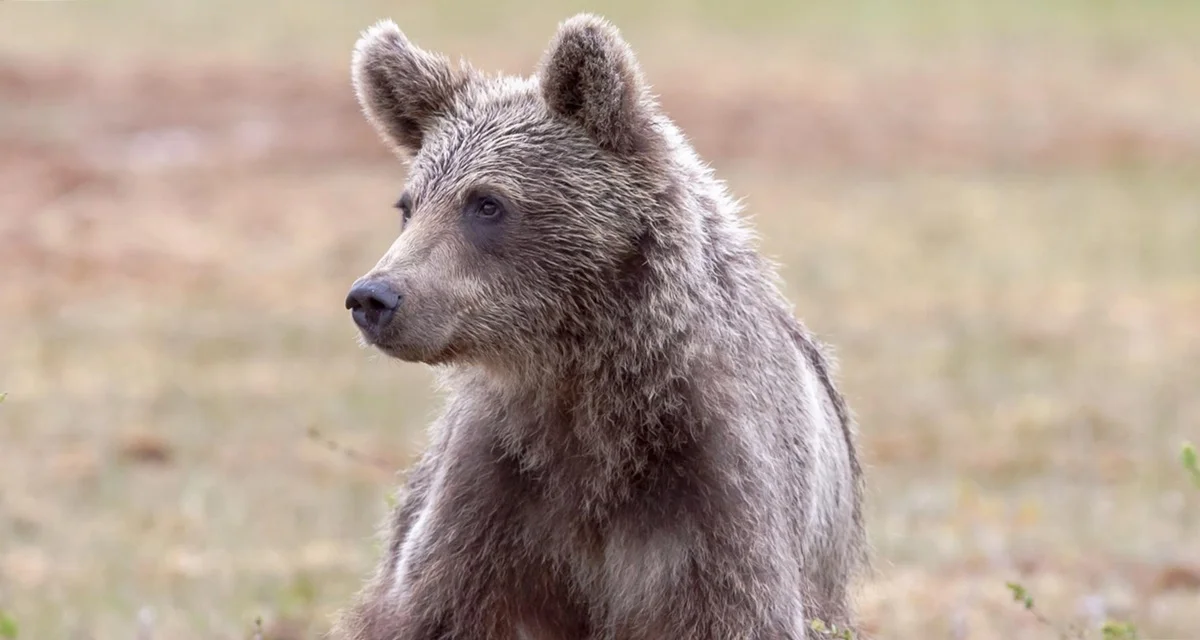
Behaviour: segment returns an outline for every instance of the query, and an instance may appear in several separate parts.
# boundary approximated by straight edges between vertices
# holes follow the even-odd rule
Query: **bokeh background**
[[[1200,638],[1200,495],[1177,464],[1181,441],[1200,437],[1200,3],[1189,0],[951,0],[518,2],[514,0],[283,2],[129,0],[0,3],[0,391],[9,394],[0,408],[0,608],[33,640],[135,638],[246,638],[261,615],[269,638],[316,638],[372,566],[394,473],[414,461],[439,402],[428,371],[362,351],[341,300],[393,239],[403,172],[359,115],[348,81],[349,52],[361,28],[390,16],[418,43],[495,71],[529,74],[559,20],[583,8],[601,12],[623,28],[667,109],[747,207],[802,319],[837,350],[843,385],[860,423],[876,570],[858,589],[864,629],[877,638],[1050,638],[1055,634],[1011,601],[1005,582],[1025,584],[1048,619],[1091,626],[1111,617],[1135,621],[1146,638]]]

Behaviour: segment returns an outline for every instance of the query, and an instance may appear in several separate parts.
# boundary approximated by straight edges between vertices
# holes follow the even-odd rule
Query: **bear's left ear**
[[[393,149],[403,154],[414,155],[419,151],[432,123],[443,115],[452,106],[455,95],[466,82],[467,76],[463,71],[452,67],[446,57],[426,51],[412,44],[393,22],[384,20],[367,30],[357,42],[352,59],[352,79],[357,98],[368,120]]]
[[[619,153],[633,153],[644,151],[653,146],[653,124],[654,102],[649,95],[633,52],[615,27],[600,17],[589,14],[578,14],[561,24],[539,66],[539,75],[543,97],[551,111],[561,117],[577,122],[602,148]]]

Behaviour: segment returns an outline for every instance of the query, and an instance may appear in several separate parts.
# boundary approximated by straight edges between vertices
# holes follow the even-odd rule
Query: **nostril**
[[[362,306],[371,311],[381,311],[393,309],[382,300],[374,296],[369,296],[364,302]]]

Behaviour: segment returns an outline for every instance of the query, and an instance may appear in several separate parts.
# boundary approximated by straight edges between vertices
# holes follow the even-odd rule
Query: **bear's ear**
[[[592,14],[579,14],[561,23],[539,66],[539,75],[543,97],[549,108],[556,115],[579,123],[601,147],[619,153],[631,153],[645,150],[651,144],[653,101],[649,96],[634,54],[615,27],[603,19]]]
[[[465,81],[465,75],[460,70],[452,68],[446,57],[423,50],[411,43],[392,21],[383,20],[364,32],[356,44],[352,62],[352,79],[357,98],[368,120],[382,137],[399,153],[413,155],[417,153],[432,122],[448,110],[456,93]]]

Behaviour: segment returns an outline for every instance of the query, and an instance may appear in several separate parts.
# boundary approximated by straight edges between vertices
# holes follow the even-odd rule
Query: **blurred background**
[[[139,626],[171,640],[247,637],[261,615],[269,638],[316,638],[370,570],[394,474],[418,455],[439,402],[427,370],[362,351],[342,301],[349,284],[373,264],[394,237],[403,171],[360,116],[348,81],[350,51],[361,29],[391,16],[417,43],[494,71],[529,74],[559,21],[583,8],[614,19],[632,43],[665,107],[746,205],[766,253],[779,262],[798,315],[837,351],[843,386],[860,424],[876,570],[858,590],[864,629],[876,638],[1050,638],[1056,635],[1010,599],[1009,580],[1027,586],[1047,619],[1093,627],[1109,617],[1134,621],[1145,638],[1200,638],[1200,496],[1178,464],[1180,443],[1200,434],[1200,4],[1191,0],[1017,0],[992,3],[945,0],[562,2],[505,0],[288,2],[141,0],[26,2],[0,2],[0,393],[0,610],[33,640],[134,638]]]

